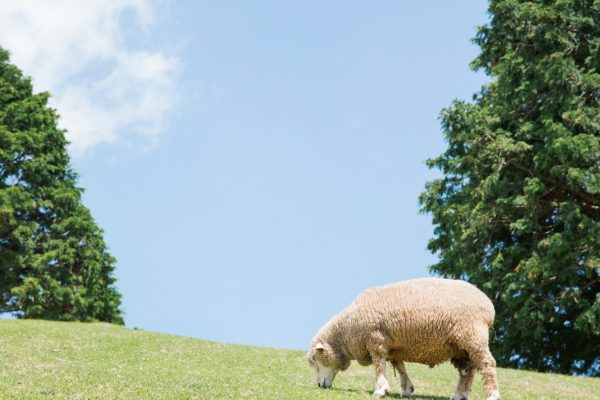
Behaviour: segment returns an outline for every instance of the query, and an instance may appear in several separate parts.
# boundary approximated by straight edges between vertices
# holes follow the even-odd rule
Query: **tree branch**
[[[535,172],[519,163],[514,160],[508,160],[506,163],[507,166],[512,166],[521,171],[525,172],[531,176],[539,178],[543,182],[548,185],[553,185],[567,193],[570,193],[577,197],[584,202],[584,205],[589,207],[596,211],[600,209],[600,199],[584,191],[575,189],[570,187],[563,183],[555,181]]]

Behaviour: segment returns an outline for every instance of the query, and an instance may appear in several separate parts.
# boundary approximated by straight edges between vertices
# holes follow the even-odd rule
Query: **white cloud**
[[[145,35],[152,25],[154,16],[153,0],[28,0],[1,0],[0,5],[0,45],[10,51],[12,62],[33,78],[35,91],[49,91],[52,95],[51,105],[56,108],[61,116],[61,126],[68,130],[67,137],[71,142],[71,149],[74,154],[81,154],[99,144],[123,144],[145,147],[155,145],[163,131],[166,119],[176,100],[174,76],[178,66],[178,59],[160,50],[133,48],[125,41],[125,31],[135,27],[137,34]]]

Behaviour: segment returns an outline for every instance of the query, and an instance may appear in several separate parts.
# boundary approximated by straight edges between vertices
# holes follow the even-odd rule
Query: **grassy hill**
[[[373,369],[354,365],[336,378],[333,389],[326,390],[315,387],[303,352],[222,344],[181,337],[127,329],[106,324],[61,323],[42,321],[6,321],[0,321],[0,399],[279,399],[370,399],[374,384]],[[600,378],[582,378],[499,369],[502,399],[600,399]],[[432,369],[417,364],[408,364],[407,369],[417,390],[412,398],[429,400],[448,399],[452,394],[457,378],[454,369],[448,364]],[[395,393],[392,398],[398,398],[399,383],[390,370],[388,377]],[[474,388],[473,399],[484,399],[479,377]]]

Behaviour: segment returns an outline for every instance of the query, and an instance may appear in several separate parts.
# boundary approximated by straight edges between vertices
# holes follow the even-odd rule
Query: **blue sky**
[[[72,165],[81,174],[80,183],[86,190],[84,200],[103,230],[112,254],[118,259],[117,274],[127,326],[226,342],[303,349],[322,324],[351,301],[363,288],[428,275],[427,266],[436,260],[425,248],[432,231],[430,217],[418,214],[417,198],[426,181],[436,176],[423,162],[445,150],[437,114],[455,98],[469,100],[487,78],[467,67],[478,51],[470,41],[477,25],[487,22],[485,1],[361,1],[221,1],[217,2],[128,0],[109,2],[91,0],[83,7],[74,1],[62,0],[46,11],[43,3],[8,2],[0,6],[0,17],[13,22],[0,28],[0,44],[12,51],[13,61],[32,77],[38,90],[50,90],[71,142]]]

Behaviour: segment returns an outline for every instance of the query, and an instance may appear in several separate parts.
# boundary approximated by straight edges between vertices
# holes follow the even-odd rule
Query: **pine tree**
[[[473,68],[485,71],[492,79],[469,103],[456,101],[441,113],[441,121],[448,147],[438,158],[428,160],[429,167],[441,169],[442,177],[427,183],[426,191],[420,195],[421,210],[433,216],[434,236],[427,247],[440,258],[430,269],[439,275],[467,280],[482,288],[492,299],[496,308],[496,340],[492,340],[493,351],[500,365],[544,371],[600,375],[600,0],[490,0],[490,23],[478,29],[475,41],[482,51],[472,64]]]
[[[49,94],[45,93],[34,94],[31,82],[16,66],[10,64],[8,52],[0,48],[0,312],[11,312],[20,317],[86,321],[97,320],[123,324],[120,308],[120,295],[116,289],[113,274],[115,261],[108,253],[102,231],[95,223],[81,199],[82,189],[77,186],[77,174],[70,168],[64,132],[57,127],[58,115],[48,105]]]

